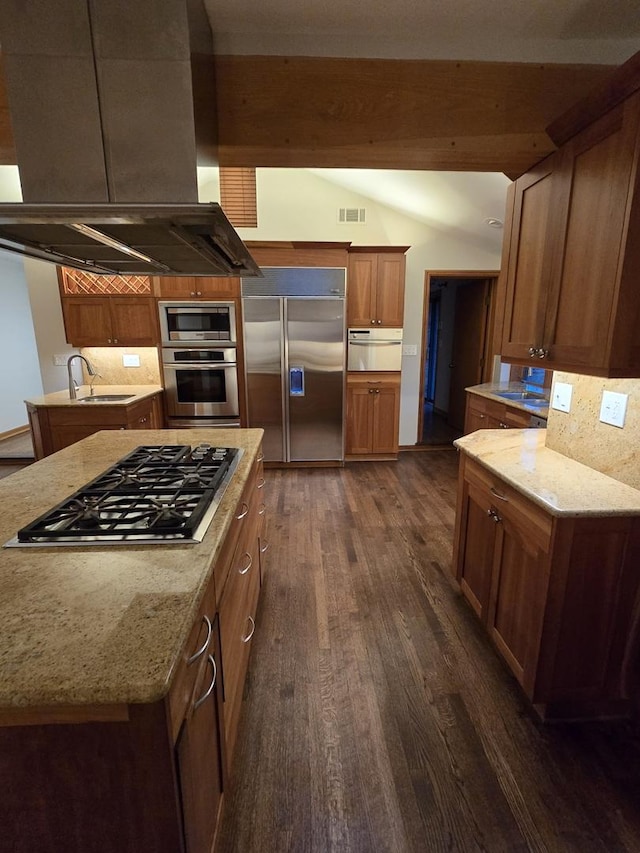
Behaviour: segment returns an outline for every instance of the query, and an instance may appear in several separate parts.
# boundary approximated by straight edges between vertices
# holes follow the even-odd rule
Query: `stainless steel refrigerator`
[[[263,448],[266,462],[340,461],[344,460],[343,418],[345,361],[345,328],[344,305],[346,271],[341,268],[262,268],[263,279],[242,279],[242,294],[248,425],[265,429]]]

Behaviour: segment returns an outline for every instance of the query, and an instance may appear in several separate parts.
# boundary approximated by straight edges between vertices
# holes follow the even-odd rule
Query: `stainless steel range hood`
[[[215,152],[215,82],[212,69],[213,41],[202,0],[57,0],[45,4],[38,0],[0,0],[0,35],[24,204],[0,205],[0,248],[95,273],[225,276],[262,274],[218,204],[198,204],[196,136],[200,151]],[[205,107],[195,113],[194,84],[204,79]]]
[[[126,204],[78,205],[0,204],[0,248],[19,253],[30,257],[100,274],[146,275],[249,276],[261,275],[260,271],[218,204],[144,205]]]

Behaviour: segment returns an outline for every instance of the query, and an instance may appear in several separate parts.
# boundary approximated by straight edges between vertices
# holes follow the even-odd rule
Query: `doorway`
[[[418,444],[425,446],[451,446],[452,441],[463,433],[466,399],[465,388],[491,379],[493,356],[493,335],[494,295],[498,271],[433,271],[425,273],[423,304],[423,321],[420,407],[418,421]]]

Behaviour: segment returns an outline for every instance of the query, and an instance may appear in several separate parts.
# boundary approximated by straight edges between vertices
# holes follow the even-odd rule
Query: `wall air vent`
[[[338,224],[365,224],[366,220],[366,208],[340,208],[338,212]]]

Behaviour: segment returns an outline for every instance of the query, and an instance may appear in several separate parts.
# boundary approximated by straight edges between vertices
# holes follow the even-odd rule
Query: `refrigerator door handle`
[[[289,368],[289,396],[300,397],[305,395],[305,386],[304,367],[294,366]]]

